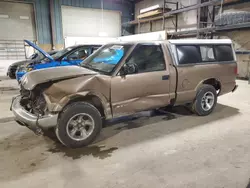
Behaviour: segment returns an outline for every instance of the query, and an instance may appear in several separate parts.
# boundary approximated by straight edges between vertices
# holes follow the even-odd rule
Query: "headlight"
[[[27,72],[32,71],[34,69],[32,68],[27,68]]]
[[[17,70],[17,72],[26,72],[26,67],[19,67]]]
[[[17,72],[28,72],[33,70],[33,68],[29,67],[22,66],[20,67],[19,67]]]

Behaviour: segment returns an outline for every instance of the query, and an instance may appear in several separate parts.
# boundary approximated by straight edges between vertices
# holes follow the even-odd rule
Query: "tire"
[[[93,142],[100,132],[102,128],[102,118],[100,112],[92,105],[88,103],[84,102],[75,102],[66,107],[62,112],[59,117],[57,126],[55,130],[56,135],[59,141],[66,146],[72,148],[77,148],[81,147],[86,146]],[[79,120],[81,119],[82,121]],[[89,123],[84,123],[87,122]]]
[[[11,72],[8,72],[8,75],[10,79],[16,79],[15,73],[13,71],[9,71]]]
[[[192,111],[198,115],[201,116],[205,116],[210,114],[214,109],[217,103],[217,95],[216,90],[213,86],[204,84],[205,85],[201,86],[197,93],[196,97],[192,105]],[[212,101],[213,99],[213,103]]]

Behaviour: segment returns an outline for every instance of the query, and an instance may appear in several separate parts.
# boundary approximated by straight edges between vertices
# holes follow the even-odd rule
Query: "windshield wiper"
[[[109,74],[107,72],[94,68],[92,65],[88,64],[81,64],[82,67],[87,68],[96,72],[98,72],[102,74]]]

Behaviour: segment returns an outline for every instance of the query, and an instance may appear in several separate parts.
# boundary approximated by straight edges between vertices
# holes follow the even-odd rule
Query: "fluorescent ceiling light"
[[[154,10],[160,8],[160,5],[158,4],[147,8],[145,8],[140,10],[140,14]]]

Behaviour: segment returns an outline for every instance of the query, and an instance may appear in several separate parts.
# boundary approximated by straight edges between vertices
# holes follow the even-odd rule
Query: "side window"
[[[88,52],[88,49],[86,48],[81,48],[77,50],[76,51],[69,55],[68,54],[68,59],[71,60],[76,60],[80,59],[84,60],[87,56]]]
[[[203,62],[215,61],[214,53],[213,48],[213,46],[200,46],[201,57]]]
[[[165,70],[166,68],[164,57],[161,46],[159,45],[143,45],[139,44],[141,45],[137,45],[131,55],[126,62],[125,66],[126,65],[128,65],[130,68],[132,65],[133,69],[133,71],[129,73],[131,74],[138,73],[149,72]]]
[[[189,64],[193,64],[198,63],[202,61],[201,58],[199,46],[193,45],[177,45],[177,50],[178,60],[180,65]]]
[[[100,47],[94,47],[92,53],[96,52],[99,48]]]
[[[234,61],[234,57],[231,45],[215,45],[214,48],[215,53],[217,61]]]

